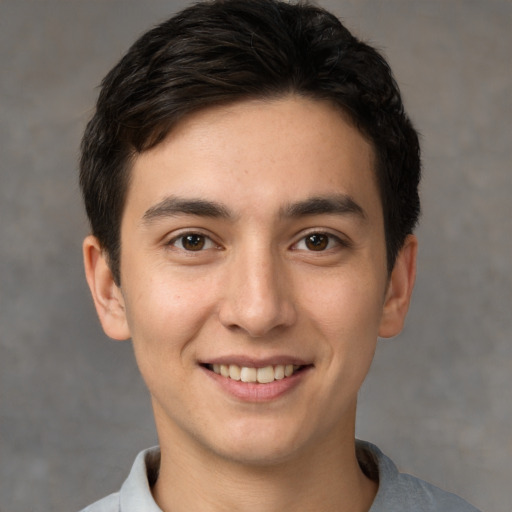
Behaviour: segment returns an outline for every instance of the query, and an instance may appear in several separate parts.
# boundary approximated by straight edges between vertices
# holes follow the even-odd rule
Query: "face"
[[[294,97],[270,101],[251,101],[202,111],[183,120],[163,143],[135,158],[121,229],[121,289],[108,279],[100,251],[90,259],[89,283],[96,278],[96,303],[106,333],[115,338],[132,337],[137,361],[151,395],[161,444],[173,442],[239,462],[264,463],[290,459],[313,448],[353,435],[357,394],[370,366],[378,335],[396,335],[405,314],[393,303],[401,289],[387,273],[382,210],[373,169],[373,153],[370,144],[330,104]],[[101,293],[109,296],[108,306],[98,304]]]

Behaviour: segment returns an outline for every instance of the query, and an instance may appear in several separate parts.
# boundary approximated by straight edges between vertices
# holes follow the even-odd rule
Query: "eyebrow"
[[[225,206],[219,203],[207,200],[190,198],[180,198],[172,196],[165,198],[161,201],[147,210],[144,214],[142,220],[146,225],[157,219],[182,215],[191,215],[215,218],[232,218],[231,214]]]
[[[169,196],[147,210],[142,218],[144,224],[148,224],[157,219],[182,215],[191,215],[214,218],[232,219],[234,216],[225,205],[214,201],[191,198],[181,198],[173,196]],[[344,194],[336,194],[327,196],[317,196],[289,204],[280,209],[280,216],[286,218],[295,218],[307,216],[333,214],[338,215],[353,214],[363,219],[368,218],[362,207],[349,196]]]
[[[313,197],[305,200],[289,204],[281,211],[281,216],[292,218],[312,215],[333,214],[338,215],[353,214],[363,219],[367,219],[367,215],[363,208],[349,196],[344,194],[336,194],[334,195]]]

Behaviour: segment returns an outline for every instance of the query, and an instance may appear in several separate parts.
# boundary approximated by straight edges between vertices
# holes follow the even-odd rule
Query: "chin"
[[[257,467],[263,467],[276,466],[287,462],[292,459],[295,451],[289,447],[281,445],[272,445],[260,443],[244,443],[244,445],[233,446],[226,449],[223,453],[219,453],[223,458],[239,465]]]
[[[305,440],[299,438],[301,433],[295,432],[289,432],[279,429],[259,426],[261,428],[256,427],[247,428],[241,428],[234,431],[227,432],[227,436],[222,442],[218,444],[215,450],[222,457],[233,462],[250,466],[265,466],[278,465],[294,458],[300,450],[300,447],[305,444]]]

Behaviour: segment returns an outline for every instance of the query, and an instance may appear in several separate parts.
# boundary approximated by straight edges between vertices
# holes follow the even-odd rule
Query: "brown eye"
[[[185,251],[189,251],[198,252],[204,249],[208,249],[214,246],[211,240],[207,236],[197,233],[189,233],[178,237],[172,240],[169,245],[173,246],[179,249],[184,249]]]
[[[309,235],[305,237],[305,244],[308,249],[312,251],[323,251],[328,247],[329,243],[329,236],[319,233],[315,233]]]
[[[220,247],[208,236],[199,232],[185,232],[170,240],[167,245],[183,253],[189,253],[194,252],[198,253],[214,249],[220,249]]]
[[[203,249],[205,245],[205,236],[198,234],[189,234],[181,237],[181,244],[184,249],[188,251],[199,251]]]

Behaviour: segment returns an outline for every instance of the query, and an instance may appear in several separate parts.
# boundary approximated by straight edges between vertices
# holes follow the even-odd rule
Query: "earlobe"
[[[393,337],[400,333],[403,327],[410,302],[414,285],[416,272],[417,238],[413,235],[408,235],[401,250],[398,255],[389,281],[384,304],[383,313],[379,330],[379,336],[385,338]]]
[[[108,337],[118,340],[124,340],[129,338],[130,334],[127,321],[124,300],[120,289],[116,284],[109,266],[105,252],[102,249],[96,237],[92,236],[87,236],[83,243],[83,253],[86,278],[93,298],[96,310],[103,328]]]

